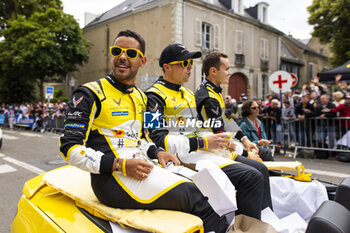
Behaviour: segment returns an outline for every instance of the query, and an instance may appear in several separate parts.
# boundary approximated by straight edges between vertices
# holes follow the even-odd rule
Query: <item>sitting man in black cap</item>
[[[225,152],[220,148],[225,148],[231,141],[227,139],[229,134],[212,134],[205,136],[199,136],[199,131],[202,126],[197,119],[197,113],[194,93],[182,86],[190,77],[193,64],[193,59],[201,57],[201,52],[189,52],[182,44],[171,44],[166,47],[161,54],[159,64],[163,71],[165,76],[160,77],[153,86],[145,92],[148,98],[147,111],[157,112],[163,116],[161,123],[159,128],[150,130],[148,137],[158,146],[163,148],[167,151],[173,153],[177,153],[181,162],[189,164],[194,164],[201,160],[209,160],[219,166],[228,177],[237,190],[237,202],[238,210],[236,214],[241,213],[259,219],[261,216],[262,204],[264,197],[264,183],[262,174],[257,170],[250,166],[236,162],[224,157],[223,154],[217,153],[219,151]],[[217,124],[221,122],[201,122],[204,124]]]

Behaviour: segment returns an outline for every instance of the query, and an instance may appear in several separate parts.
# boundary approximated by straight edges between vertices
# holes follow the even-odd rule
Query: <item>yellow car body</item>
[[[23,189],[23,194],[19,201],[17,213],[11,226],[11,232],[13,233],[28,232],[76,232],[95,232],[97,233],[104,232],[101,228],[96,225],[92,220],[106,223],[103,225],[108,228],[108,222],[97,218],[90,215],[82,209],[78,208],[73,200],[43,183],[42,179],[43,175],[40,175],[26,182]]]
[[[124,227],[128,227],[128,232],[172,232],[203,233],[204,229],[201,220],[196,216],[175,211],[159,210],[144,210],[144,212],[137,210],[119,210],[105,206],[101,203],[96,205],[95,198],[91,198],[90,192],[93,192],[90,186],[90,182],[84,179],[90,174],[69,165],[48,172],[38,176],[26,182],[23,189],[23,193],[18,204],[17,213],[12,223],[11,228],[11,233],[62,232],[85,232],[94,233],[107,232],[105,233],[113,232],[112,228]],[[158,221],[157,225],[152,220],[159,219],[159,216],[165,216],[166,221]],[[82,191],[88,198],[80,196],[75,192],[77,190]],[[140,216],[142,216],[145,225],[139,224]],[[74,200],[79,200],[80,206],[86,206],[82,208],[78,207]],[[113,224],[104,219],[114,219]],[[66,177],[75,177],[67,180]],[[92,216],[91,211],[97,216]],[[163,227],[166,225],[169,229]],[[125,216],[126,213],[129,217]]]

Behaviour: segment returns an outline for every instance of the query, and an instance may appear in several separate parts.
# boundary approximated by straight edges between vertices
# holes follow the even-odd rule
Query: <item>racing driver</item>
[[[220,217],[214,211],[206,199],[193,183],[162,168],[153,164],[149,158],[158,159],[164,168],[166,163],[171,162],[178,166],[179,162],[175,155],[168,153],[141,139],[142,133],[143,113],[146,109],[147,99],[145,94],[134,85],[139,67],[144,67],[146,63],[145,50],[145,40],[135,32],[127,30],[119,32],[110,50],[113,72],[104,78],[80,86],[75,90],[67,112],[65,126],[65,133],[60,139],[60,153],[67,162],[91,173],[91,182],[92,188],[97,198],[106,205],[118,208],[139,209],[165,209],[182,211],[199,216],[203,221],[205,231],[225,232],[227,224],[225,217]]]

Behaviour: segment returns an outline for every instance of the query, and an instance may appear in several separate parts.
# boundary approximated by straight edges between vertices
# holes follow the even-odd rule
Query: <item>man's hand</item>
[[[242,142],[247,151],[256,150],[256,154],[257,152],[258,154],[259,150],[256,144],[251,142],[248,138],[244,138]]]
[[[306,108],[303,108],[303,111],[306,113],[311,113],[311,110]]]
[[[330,109],[329,108],[325,108],[320,111],[322,112],[330,112]]]
[[[232,140],[230,139],[231,135],[227,133],[222,133],[224,134],[217,134],[206,136],[208,144],[208,149],[220,149],[227,146]]]
[[[342,78],[342,75],[339,74],[335,76],[335,80],[337,84]]]
[[[125,166],[127,176],[134,178],[138,180],[142,180],[147,178],[153,167],[153,165],[142,159],[127,159]]]
[[[173,162],[175,166],[181,165],[180,164],[180,162],[176,155],[163,151],[160,151],[157,156],[158,156],[158,160],[160,164],[161,164],[163,168],[167,168],[166,164],[169,162]]]
[[[250,153],[249,156],[250,154],[250,159],[251,159],[261,162],[263,161],[257,153]]]
[[[230,141],[226,148],[231,152],[232,152],[236,150],[236,144],[232,141],[234,140],[230,140]]]
[[[272,142],[270,140],[262,139],[258,141],[258,145],[261,146],[267,146]]]
[[[319,77],[318,76],[314,76],[313,81],[315,84],[319,84]]]

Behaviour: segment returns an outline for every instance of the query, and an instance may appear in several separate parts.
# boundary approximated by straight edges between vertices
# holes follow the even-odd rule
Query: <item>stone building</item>
[[[233,74],[228,85],[224,89],[224,95],[228,93],[236,99],[243,92],[250,96],[265,96],[269,91],[267,84],[269,75],[278,69],[280,61],[280,39],[283,33],[268,24],[268,6],[267,2],[261,2],[250,8],[244,9],[242,0],[127,0],[94,19],[83,28],[84,37],[93,43],[90,53],[89,63],[81,67],[79,71],[73,74],[77,81],[77,85],[89,81],[95,80],[102,77],[111,71],[111,66],[109,60],[109,47],[120,30],[130,29],[138,32],[145,38],[147,62],[146,67],[140,70],[137,85],[143,89],[151,85],[162,72],[158,64],[160,54],[164,47],[171,43],[182,43],[191,51],[202,51],[203,57],[195,61],[190,81],[184,85],[194,91],[199,85],[203,77],[201,64],[204,57],[208,52],[216,50],[227,53],[231,62]]]
[[[286,71],[290,73],[294,73],[299,79],[299,81],[295,88],[301,88],[303,84],[309,83],[317,73],[322,71],[326,69],[329,65],[328,58],[331,54],[327,46],[319,43],[317,38],[312,38],[306,42],[307,44],[288,35],[283,35],[281,45],[281,62],[280,69]],[[310,47],[313,46],[313,48]]]

